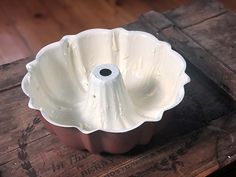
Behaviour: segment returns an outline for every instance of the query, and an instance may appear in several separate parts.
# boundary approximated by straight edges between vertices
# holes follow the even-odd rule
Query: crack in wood
[[[186,29],[193,26],[197,25],[201,23],[212,19],[213,18],[215,18],[224,14],[228,12],[227,10],[225,11],[224,11],[218,14],[212,16],[204,19],[198,22],[190,24],[190,25],[183,26],[179,27],[182,29]],[[165,17],[168,18],[168,16]]]

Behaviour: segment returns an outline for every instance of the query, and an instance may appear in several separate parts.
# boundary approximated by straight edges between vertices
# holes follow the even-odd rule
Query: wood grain
[[[50,13],[49,16],[53,16],[52,17],[57,23],[61,28],[61,29],[63,32],[63,34],[76,34],[80,32],[80,31],[84,29],[84,25],[81,21],[80,18],[77,18],[74,13],[70,10],[70,7],[65,4],[65,1],[59,1],[59,0],[55,3],[54,1],[42,0],[41,0],[42,6],[47,9]],[[77,10],[80,11],[80,9]],[[58,38],[57,40],[59,40]]]
[[[27,126],[27,124],[31,122],[32,118],[32,117],[36,116],[37,112],[30,110],[27,106],[29,100],[28,99],[24,94],[19,86],[17,87],[10,89],[12,90],[2,92],[1,95],[0,106],[1,104],[0,111],[1,115],[0,116],[0,121],[1,119],[0,125],[1,129],[0,130],[0,145],[1,143],[0,152],[0,156],[4,155],[3,154],[11,152],[13,150],[18,148],[17,142],[19,135],[23,128]],[[29,141],[33,141],[38,138],[40,138],[48,134],[48,132],[42,127],[44,126],[40,126],[42,130],[35,134],[32,134],[31,139],[29,139]]]
[[[27,58],[13,62],[9,64],[0,65],[0,91],[6,90],[13,87],[18,86],[19,86],[21,81],[23,77],[26,73],[26,64],[34,59],[30,57],[28,58]]]
[[[236,55],[235,57],[236,49],[235,45],[236,35],[236,24],[235,22],[236,14],[221,8],[217,8],[208,11],[212,13],[207,13],[204,20],[204,15],[201,15],[201,21],[196,23],[196,19],[198,19],[199,14],[195,14],[200,5],[204,8],[205,3],[199,0],[196,6],[192,5],[191,4],[189,9],[193,12],[192,18],[188,18],[188,26],[182,25],[179,19],[183,20],[187,18],[188,10],[184,14],[183,7],[181,7],[171,12],[164,13],[164,16],[158,13],[152,11],[147,13],[139,19],[153,31],[150,31],[160,39],[167,41],[189,61],[196,66],[219,86],[235,99],[236,99]],[[212,7],[222,7],[217,1],[213,1],[210,3]],[[220,12],[224,10],[224,14]],[[176,13],[180,13],[177,16]]]
[[[205,70],[206,74],[213,75],[211,70],[217,71],[218,77],[212,76],[212,78],[215,78],[217,83],[227,92],[235,98],[236,98],[236,42],[235,44],[236,36],[236,21],[233,19],[236,19],[236,15],[229,12],[222,15],[211,20],[206,21],[198,25],[194,26],[188,28],[183,30],[187,35],[194,39],[195,43],[196,42],[215,57],[217,58],[213,60],[208,59],[212,64],[212,66],[208,66]],[[206,60],[201,60],[202,64],[208,61]]]
[[[223,63],[217,58],[210,53],[208,52],[191,38],[187,36],[181,31],[175,28],[168,28],[170,29],[163,30],[161,34],[168,36],[168,37],[167,41],[171,43],[174,48],[175,49],[181,53],[184,57],[197,67],[211,79],[219,86],[223,89],[235,99],[235,93],[236,83],[235,85],[236,76],[234,72],[230,69],[231,65],[226,65]]]
[[[236,73],[236,41],[235,43],[236,37],[236,14],[234,13],[228,12],[224,14],[213,19],[205,21],[200,24],[183,29],[184,32],[198,43],[209,52],[220,60],[224,65],[228,67],[229,70],[232,70],[232,72]]]
[[[190,176],[196,176],[203,173],[207,176],[207,172],[213,172],[209,169],[215,169],[225,165],[223,164],[236,159],[234,152],[236,150],[236,146],[235,142],[232,142],[230,137],[236,135],[235,118],[236,114],[232,114],[214,121],[207,127],[178,138],[166,144],[162,145],[159,143],[160,135],[155,136],[151,144],[145,147],[138,147],[126,154],[113,156],[108,154],[97,155],[88,153],[83,151],[76,151],[64,146],[52,135],[47,136],[37,141],[30,143],[25,150],[30,161],[30,165],[35,171],[37,176],[107,176],[105,177],[114,176],[181,176],[185,175]],[[25,171],[29,172],[28,166],[24,167],[28,170],[23,170],[21,166],[25,161],[21,154],[20,156],[15,158],[6,164],[0,166],[3,176],[8,176],[16,174],[19,176],[25,176]],[[227,153],[233,153],[230,158],[218,150],[220,146],[224,146],[224,148],[231,146]],[[220,162],[217,155],[224,156],[224,160]],[[39,131],[36,126],[34,131]],[[203,152],[202,147],[207,147]],[[22,151],[18,150],[14,154]],[[1,161],[4,158],[0,157]],[[218,143],[223,141],[225,143]]]
[[[184,5],[174,10],[170,10],[164,13],[169,19],[173,20],[174,23],[181,28],[182,28],[196,24],[200,23],[206,20],[222,14],[226,12],[227,11],[224,7],[223,4],[216,0],[199,0],[197,1],[193,1],[191,2],[193,3]]]
[[[35,0],[33,4],[31,1],[27,0],[24,1],[24,5],[22,5],[20,1],[10,1],[4,0],[0,3],[5,5],[2,6],[6,14],[14,24],[15,27],[19,32],[24,39],[27,44],[34,55],[41,48],[45,45],[50,43],[59,39],[63,36],[63,32],[61,28],[49,14],[49,11],[43,7],[40,1]]]
[[[8,59],[10,59],[10,61],[15,61],[15,60],[27,57],[31,55],[31,51],[29,47],[25,42],[20,34],[14,27],[14,23],[7,17],[5,12],[2,7],[1,5],[0,8],[0,54],[0,63],[8,63]]]

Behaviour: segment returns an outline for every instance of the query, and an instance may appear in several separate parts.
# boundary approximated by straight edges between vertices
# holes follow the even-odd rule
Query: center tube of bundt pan
[[[113,64],[102,64],[94,67],[90,75],[89,82],[89,88],[87,94],[87,99],[86,110],[87,114],[92,113],[95,115],[94,126],[99,127],[106,129],[110,126],[115,124],[117,126],[121,127],[125,127],[126,122],[125,121],[129,117],[129,114],[133,106],[130,98],[126,89],[123,81],[122,76],[117,66]]]

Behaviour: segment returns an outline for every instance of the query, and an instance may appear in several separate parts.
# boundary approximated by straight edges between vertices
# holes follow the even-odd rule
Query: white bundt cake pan
[[[134,129],[146,122],[156,122],[162,119],[163,112],[174,107],[180,103],[184,96],[184,85],[191,80],[185,73],[186,63],[182,56],[172,49],[168,43],[159,40],[149,33],[137,31],[127,31],[121,28],[111,30],[105,29],[93,29],[82,32],[76,35],[69,35],[64,37],[59,41],[51,44],[41,49],[34,60],[26,65],[28,72],[23,79],[22,84],[22,88],[25,94],[30,98],[29,107],[40,111],[46,121],[53,125],[61,127],[74,127],[84,134],[88,134],[99,130],[112,133],[123,133]]]

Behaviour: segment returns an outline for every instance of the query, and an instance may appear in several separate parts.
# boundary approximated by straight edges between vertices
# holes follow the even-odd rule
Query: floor
[[[98,27],[101,28],[114,28],[126,24],[135,20],[140,15],[145,12],[150,10],[163,11],[174,8],[186,3],[190,3],[192,1],[190,0],[121,0],[122,4],[121,5],[117,5],[114,0],[19,0],[0,0],[0,65],[30,56],[34,56],[38,51],[41,48],[47,44],[58,40],[63,36],[67,34],[74,34],[86,29]],[[236,10],[236,5],[235,0],[221,0],[227,7]]]

